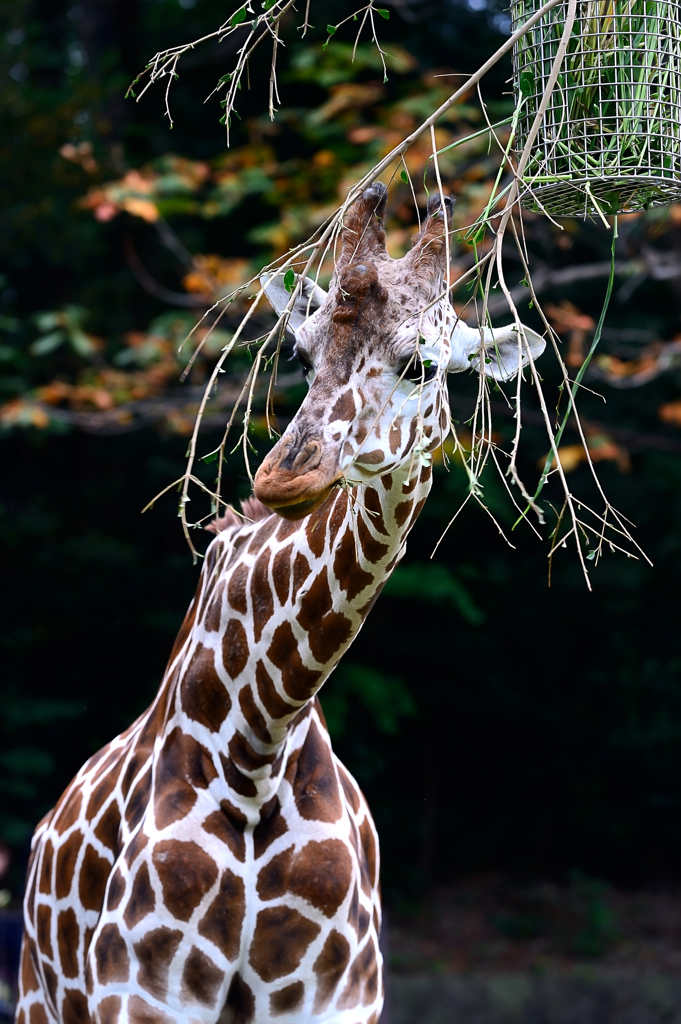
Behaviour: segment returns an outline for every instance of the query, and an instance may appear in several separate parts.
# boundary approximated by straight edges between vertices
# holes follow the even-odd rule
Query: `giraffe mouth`
[[[313,498],[273,508],[273,510],[278,515],[290,521],[294,521],[301,520],[321,506],[328,498],[337,485],[337,481],[335,481]]]

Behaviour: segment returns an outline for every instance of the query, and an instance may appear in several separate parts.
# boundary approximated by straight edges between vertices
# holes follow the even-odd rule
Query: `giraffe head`
[[[501,381],[515,375],[527,362],[527,346],[534,357],[543,352],[544,339],[525,328],[526,347],[514,328],[474,330],[459,321],[445,291],[446,249],[453,200],[434,195],[428,203],[427,216],[409,254],[395,261],[386,252],[383,219],[388,189],[377,181],[353,204],[345,218],[336,269],[328,294],[309,279],[298,280],[287,328],[295,334],[295,352],[309,385],[307,396],[286,431],[263,462],[255,477],[255,495],[261,502],[287,518],[301,519],[322,503],[337,483],[367,483],[438,447],[451,429],[445,375],[472,368]],[[267,295],[278,313],[291,301],[280,276],[262,278]]]

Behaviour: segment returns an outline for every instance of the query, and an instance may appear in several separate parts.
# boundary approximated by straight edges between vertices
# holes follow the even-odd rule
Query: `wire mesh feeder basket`
[[[676,0],[578,0],[576,17],[564,62],[522,179],[521,202],[527,208],[560,216],[588,216],[629,212],[681,199],[681,3]],[[514,84],[518,116],[515,149],[521,153],[545,91],[564,27],[566,2],[552,9],[516,43],[513,55]],[[514,31],[542,6],[541,0],[516,0],[510,7]]]

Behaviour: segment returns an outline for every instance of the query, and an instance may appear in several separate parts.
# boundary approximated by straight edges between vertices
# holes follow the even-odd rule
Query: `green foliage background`
[[[629,432],[630,474],[603,462],[600,476],[614,504],[637,524],[637,537],[655,565],[608,556],[594,574],[595,593],[588,593],[571,555],[559,558],[547,589],[546,547],[521,530],[508,549],[483,513],[469,504],[430,563],[431,550],[466,490],[461,469],[438,470],[433,494],[410,541],[409,553],[384,592],[349,657],[322,694],[338,750],[367,792],[382,836],[385,886],[390,899],[417,895],[427,886],[474,870],[564,876],[573,868],[623,882],[677,877],[681,845],[681,648],[678,625],[681,491],[680,438],[657,420],[657,407],[678,397],[679,382],[673,371],[643,389],[583,396],[584,414]],[[4,600],[0,695],[0,834],[15,850],[10,885],[18,895],[31,830],[87,756],[129,723],[150,701],[197,579],[170,499],[143,517],[138,512],[154,494],[182,472],[186,438],[166,429],[99,437],[54,424],[7,430],[0,441],[0,530]],[[213,0],[91,0],[15,0],[4,7],[0,54],[1,347],[3,402],[78,370],[84,358],[71,343],[37,355],[30,347],[51,325],[35,316],[71,305],[87,311],[86,328],[121,353],[125,331],[144,331],[169,308],[140,288],[122,253],[129,236],[155,278],[179,292],[181,269],[144,222],[125,213],[103,224],[78,204],[94,178],[58,154],[63,144],[91,142],[102,182],[173,153],[195,160],[224,160],[218,106],[201,102],[225,67],[218,47],[196,52],[185,64],[174,98],[175,129],[169,133],[158,89],[137,105],[122,100],[124,89],[153,51],[212,31],[225,11]],[[318,113],[344,75],[364,84],[377,80],[370,58],[351,69],[334,39],[325,58],[292,41],[282,61],[282,111],[277,132],[263,137],[276,154],[276,175],[255,168],[239,177],[240,190],[212,217],[196,205],[211,195],[170,196],[163,211],[188,250],[265,262],[281,222],[293,238],[310,205],[333,202],[343,170],[373,157],[372,143],[349,142],[349,126],[381,122],[381,109],[427,115],[431,101],[421,76],[430,69],[474,70],[503,37],[504,11],[492,6],[435,1],[391,6],[383,37],[413,54],[415,66],[392,76],[373,104],[324,121]],[[645,281],[626,302],[614,303],[610,324],[670,337],[680,328],[678,278]],[[530,240],[537,261],[562,266],[607,259],[609,240],[597,225],[570,226],[571,249],[560,249],[555,231],[541,221]],[[681,233],[661,214],[632,224],[622,242],[634,256],[644,243],[672,256],[681,250]],[[254,146],[266,91],[245,93],[235,147]],[[597,279],[553,290],[593,315],[599,310],[605,281]],[[497,480],[487,479],[486,499],[507,530],[514,518]],[[454,415],[464,420],[474,385],[463,376],[453,382]],[[529,425],[525,468],[531,476],[547,442]],[[248,494],[246,474],[235,459],[226,490],[234,498]],[[490,103],[503,110],[505,64],[488,85]],[[320,23],[342,18],[346,5],[326,3]],[[312,157],[321,149],[332,152],[333,163],[312,173]],[[464,181],[481,155],[456,170]],[[499,432],[509,436],[513,422],[499,419]]]

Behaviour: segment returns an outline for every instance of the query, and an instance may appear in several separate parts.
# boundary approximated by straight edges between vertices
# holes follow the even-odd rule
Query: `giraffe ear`
[[[301,285],[298,289],[287,324],[287,330],[293,333],[322,305],[327,296],[326,292],[310,278],[306,277],[302,281]],[[300,278],[296,275],[292,291],[287,290],[284,283],[284,273],[273,275],[265,273],[260,276],[260,282],[271,304],[279,316],[286,308],[291,298],[292,292],[300,282]]]
[[[529,364],[528,349],[534,362],[543,352],[546,345],[545,339],[532,330],[523,325],[522,329],[527,343],[519,336],[515,325],[493,329],[486,326],[482,332],[482,345],[480,329],[468,326],[458,319],[451,335],[451,353],[448,368],[448,372],[460,372],[471,368],[481,372],[481,358],[484,358],[484,373],[496,380],[504,381],[513,377],[525,366]]]

